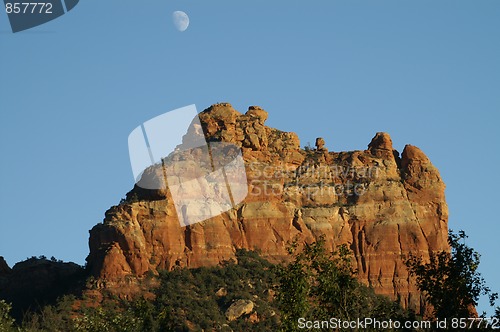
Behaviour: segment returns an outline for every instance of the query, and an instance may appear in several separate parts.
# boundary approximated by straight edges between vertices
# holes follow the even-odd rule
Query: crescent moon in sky
[[[181,32],[185,31],[188,27],[190,22],[189,17],[185,12],[181,11],[174,11],[172,15],[173,22],[176,29]]]

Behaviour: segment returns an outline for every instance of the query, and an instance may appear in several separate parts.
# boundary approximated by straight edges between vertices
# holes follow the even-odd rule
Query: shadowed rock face
[[[11,271],[11,270],[4,258],[5,257],[0,256],[0,277],[4,276],[10,273]]]
[[[60,261],[54,261],[43,259],[32,258],[16,264],[11,270],[2,258],[4,257],[0,257],[0,299],[3,299],[13,304],[13,314],[16,319],[22,319],[27,310],[36,310],[43,305],[55,303],[56,299],[65,294],[78,294],[81,290],[86,277],[85,268],[73,263],[64,263]]]
[[[210,140],[229,142],[241,147],[246,166],[249,193],[245,200],[234,209],[203,222],[186,227],[180,227],[169,190],[145,190],[136,186],[127,195],[127,201],[108,210],[103,223],[95,226],[90,232],[88,265],[93,275],[103,281],[102,285],[120,294],[128,292],[123,281],[130,280],[130,276],[140,278],[148,272],[180,266],[195,267],[215,264],[233,257],[237,248],[258,249],[266,259],[276,262],[287,260],[286,244],[295,239],[304,244],[324,235],[330,250],[341,244],[348,244],[353,251],[360,280],[374,287],[377,292],[400,300],[403,305],[419,310],[420,296],[403,263],[402,257],[412,251],[427,257],[432,250],[447,250],[448,212],[444,194],[445,186],[437,170],[421,150],[411,145],[406,146],[400,159],[388,133],[377,133],[367,150],[335,153],[323,148],[310,151],[301,150],[297,134],[284,132],[264,126],[268,113],[257,106],[251,106],[245,115],[234,110],[230,104],[225,103],[212,106],[199,115],[205,134]]]

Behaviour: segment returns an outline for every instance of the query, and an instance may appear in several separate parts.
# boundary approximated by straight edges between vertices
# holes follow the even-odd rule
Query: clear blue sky
[[[69,13],[45,25],[12,35],[5,13],[0,12],[0,209],[0,252],[10,264],[34,255],[46,255],[83,264],[88,251],[88,230],[102,219],[107,208],[117,203],[134,184],[126,147],[128,134],[142,122],[167,111],[194,103],[201,110],[216,102],[227,101],[243,112],[251,105],[260,105],[271,113],[267,125],[298,133],[303,146],[319,136],[324,137],[330,150],[364,149],[377,131],[389,131],[399,152],[408,143],[419,146],[439,169],[446,183],[451,228],[469,233],[469,244],[482,254],[481,271],[492,289],[500,292],[498,194],[500,183],[499,126],[500,108],[500,0],[441,0],[247,1],[85,0]],[[176,31],[170,18],[174,10],[184,10],[191,18],[191,26],[183,33]]]

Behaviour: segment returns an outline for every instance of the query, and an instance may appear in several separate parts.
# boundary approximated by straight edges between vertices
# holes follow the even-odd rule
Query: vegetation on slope
[[[351,251],[344,245],[331,254],[324,249],[324,241],[320,240],[298,250],[295,244],[290,247],[291,262],[286,265],[273,265],[254,252],[239,250],[236,255],[237,261],[228,261],[218,266],[193,269],[178,269],[162,272],[159,277],[159,285],[154,291],[155,299],[126,301],[115,298],[106,300],[98,307],[81,306],[75,303],[84,303],[72,295],[63,296],[55,305],[46,305],[36,312],[28,313],[20,324],[16,324],[9,314],[12,308],[6,301],[0,301],[0,332],[81,331],[102,332],[113,331],[296,331],[301,330],[299,322],[330,322],[333,317],[338,322],[370,318],[380,321],[418,321],[422,319],[389,299],[375,294],[373,290],[357,281],[355,272],[351,265]],[[448,329],[452,318],[472,318],[477,316],[474,308],[481,294],[488,294],[493,302],[497,295],[490,292],[478,271],[479,254],[464,244],[465,233],[455,234],[450,232],[449,239],[452,251],[433,254],[429,262],[423,262],[418,256],[412,256],[405,261],[409,269],[416,278],[419,289],[423,292],[431,309],[430,320],[448,318]],[[239,302],[248,306],[239,312],[231,309]],[[361,330],[392,330],[385,328],[365,327]],[[340,331],[353,329],[337,326]],[[482,324],[482,330],[492,329]]]

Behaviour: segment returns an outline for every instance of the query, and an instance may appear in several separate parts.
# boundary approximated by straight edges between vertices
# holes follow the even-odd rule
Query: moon
[[[175,27],[178,31],[182,32],[186,30],[188,27],[190,22],[189,17],[185,12],[181,11],[174,11],[172,15],[172,19]]]

